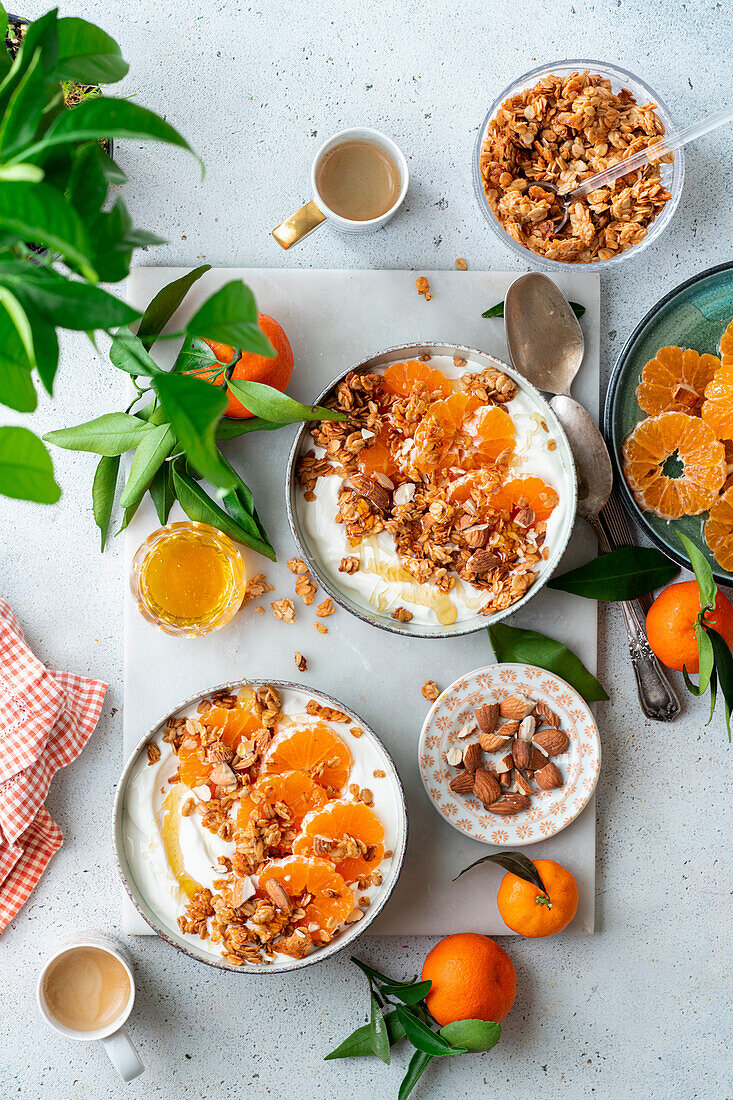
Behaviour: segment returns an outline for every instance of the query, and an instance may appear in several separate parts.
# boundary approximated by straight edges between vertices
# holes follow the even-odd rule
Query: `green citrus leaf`
[[[717,587],[714,580],[711,566],[703,553],[679,530],[675,529],[674,533],[682,544],[689,559],[698,584],[700,603],[702,609],[715,607],[717,594]]]
[[[0,186],[0,231],[6,231],[22,242],[32,242],[58,252],[67,260],[78,266],[87,279],[95,283],[97,275],[91,263],[90,248],[82,222],[74,209],[54,187],[47,182],[33,184],[21,183],[5,183]],[[81,107],[64,113],[71,116]]]
[[[316,405],[305,405],[292,399],[287,395],[265,384],[247,381],[229,380],[228,389],[255,416],[276,423],[280,426],[292,423],[319,420],[348,421],[349,417],[346,413],[321,407]]]
[[[110,347],[109,356],[112,363],[119,369],[129,374],[137,377],[141,376],[152,377],[163,372],[152,358],[141,340],[127,328],[122,328],[116,334]]]
[[[38,437],[27,429],[20,427],[0,427],[0,493],[8,497],[48,504],[57,502],[62,492],[54,478],[52,462],[49,454]]]
[[[151,426],[134,416],[120,412],[106,414],[79,425],[46,433],[44,440],[64,449],[89,452],[110,456],[118,455],[137,446],[146,434],[152,430]]]
[[[367,1024],[357,1029],[333,1051],[326,1055],[324,1060],[331,1060],[349,1057],[356,1057],[371,1056],[373,1053],[371,1041],[371,1025]],[[383,1014],[390,1044],[394,1044],[404,1038],[404,1029],[398,1020],[396,1012],[392,1010]]]
[[[483,318],[491,319],[504,317],[504,300],[497,303],[481,314]],[[570,302],[569,304],[576,317],[580,318],[585,314],[586,308],[578,303]]]
[[[172,476],[172,463],[164,463],[155,474],[149,488],[150,495],[153,501],[159,521],[163,526],[167,524],[172,506],[176,499]]]
[[[451,1022],[440,1029],[440,1034],[452,1044],[464,1047],[470,1052],[483,1052],[492,1049],[499,1040],[501,1032],[500,1024],[476,1019],[465,1019]]]
[[[683,677],[686,685],[691,694],[698,696],[702,695],[708,688],[715,663],[713,646],[709,636],[698,619],[695,623],[695,634],[698,650],[699,663],[698,682],[697,686],[692,682],[686,668],[683,667]]]
[[[139,316],[137,311],[124,302],[100,288],[85,282],[63,277],[57,272],[21,261],[0,262],[0,283],[11,289],[21,302],[33,321],[33,315],[37,314],[49,324],[78,331],[89,331],[95,329],[107,329],[129,323]]]
[[[459,1054],[467,1052],[466,1048],[455,1047],[438,1033],[435,1032],[419,1019],[410,1008],[402,1005],[397,1005],[396,1010],[399,1020],[404,1028],[407,1039],[417,1049],[432,1056],[443,1056]]]
[[[198,483],[181,469],[177,459],[173,464],[173,482],[177,498],[185,514],[192,520],[208,524],[220,530],[236,541],[240,542],[273,561],[275,560],[275,553],[270,545],[262,540],[254,537],[237,523],[207,495]]]
[[[390,1064],[391,1058],[390,1042],[386,1023],[380,1005],[372,992],[371,997],[371,1014],[369,1027],[370,1035],[370,1045],[373,1053],[386,1064]]]
[[[728,739],[731,740],[731,712],[733,708],[733,655],[730,648],[725,640],[719,632],[710,626],[706,626],[705,628],[710,637],[713,647],[717,680],[724,699],[724,710]]]
[[[615,601],[635,599],[669,583],[679,572],[679,567],[656,548],[635,546],[631,547],[619,547],[559,576],[553,577],[548,583],[549,588],[571,593],[585,598],[604,601]]]
[[[411,1093],[416,1084],[431,1062],[433,1056],[416,1049],[412,1057],[405,1075],[400,1085],[398,1093],[398,1100],[406,1100]]]
[[[222,343],[267,357],[275,357],[275,351],[258,324],[258,314],[253,292],[240,280],[233,280],[220,288],[205,301],[186,325],[186,332],[191,335]]]
[[[563,644],[539,632],[506,626],[503,622],[488,627],[489,638],[498,663],[528,663],[538,666],[556,674],[573,686],[586,701],[608,700],[608,696],[603,687],[585,667],[577,656]]]
[[[174,431],[190,462],[200,474],[217,487],[228,490],[234,487],[235,479],[225,466],[214,443],[217,424],[227,404],[227,398],[224,390],[187,375],[163,373],[152,378],[152,388],[157,395]]]
[[[93,511],[95,522],[101,532],[101,551],[104,551],[112,513],[120,463],[120,455],[115,456],[102,456],[97,466],[94,477],[92,489]]]
[[[454,881],[473,868],[487,862],[495,863],[507,871],[528,882],[541,892],[550,897],[534,864],[526,855],[518,851],[502,851],[481,857],[463,869]]]
[[[166,285],[155,295],[144,312],[137,330],[137,335],[148,350],[155,340],[183,302],[192,285],[211,269],[211,265],[204,264]]]
[[[136,448],[125,487],[120,499],[121,507],[126,508],[142,497],[147,490],[155,474],[173,450],[176,443],[176,438],[170,425],[164,424],[152,428],[143,438]]]

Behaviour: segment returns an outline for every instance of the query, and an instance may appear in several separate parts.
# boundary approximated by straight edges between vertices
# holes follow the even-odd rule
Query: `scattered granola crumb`
[[[391,615],[392,619],[402,622],[409,622],[413,617],[412,613],[403,607],[398,607]]]
[[[467,360],[463,358],[454,356],[453,361],[454,367],[461,369],[467,365]]]
[[[333,601],[330,597],[317,606],[316,613],[319,617],[328,617],[333,613],[334,609]]]
[[[358,557],[354,556],[348,556],[341,559],[339,566],[339,571],[348,574],[352,574],[359,570],[360,566],[360,561]]]
[[[148,761],[148,765],[154,764],[160,760],[161,756],[161,751],[158,745],[154,741],[150,741],[146,746],[146,750]]]
[[[351,797],[357,798],[359,794],[359,789],[358,784],[353,783],[349,785],[349,793],[353,796]]]
[[[554,451],[557,445],[555,440],[551,437],[547,442],[547,447],[548,451]]]
[[[318,622],[313,624],[315,629],[320,633],[324,635],[328,633],[328,628],[323,624]]]
[[[440,690],[436,682],[432,680],[428,680],[422,687],[422,693],[425,698],[431,702],[436,700],[440,694]]]
[[[256,608],[256,610],[259,615],[264,615],[265,613],[265,609],[261,606]]]
[[[308,670],[307,660],[301,652],[296,651],[295,656],[294,654],[295,663],[299,671],[304,672]]]
[[[385,859],[390,858],[394,855],[392,850],[389,850],[385,851],[384,856]]]
[[[373,805],[373,795],[372,791],[368,788],[362,788],[359,793],[358,798],[359,801],[369,806]]]
[[[185,817],[191,816],[195,809],[195,802],[194,798],[189,797],[183,804],[181,808],[181,815]]]
[[[350,728],[351,735],[358,739],[362,736],[363,732],[361,728],[355,726]]]
[[[348,715],[334,708],[321,705],[316,700],[312,699],[306,703],[306,712],[312,716],[321,717],[328,721],[342,722],[347,723],[351,721]]]
[[[287,623],[291,623],[295,622],[296,618],[294,605],[292,600],[288,598],[284,598],[271,603],[271,607],[275,618]]]
[[[415,285],[419,295],[424,296],[425,300],[429,302],[432,298],[430,291],[430,286],[426,277],[420,276],[416,281]]]
[[[269,592],[274,590],[274,586],[268,583],[264,573],[259,573],[248,580],[245,589],[245,593],[242,603],[242,607],[246,606],[249,602]]]
[[[370,900],[367,896],[363,896],[358,899],[358,903],[360,907],[365,908],[370,905]]]
[[[386,772],[381,769],[375,769],[373,773],[375,778],[382,778],[386,777]]]
[[[463,271],[467,270],[467,261],[463,258],[457,258],[455,261],[455,265],[456,269]]]
[[[287,568],[295,575],[308,573],[308,566],[302,559],[294,557],[287,561]]]
[[[296,594],[300,596],[306,606],[310,606],[313,602],[317,586],[308,572],[298,575],[295,585]]]

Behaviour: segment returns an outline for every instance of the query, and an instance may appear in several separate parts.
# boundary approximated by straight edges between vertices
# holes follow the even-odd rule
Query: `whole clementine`
[[[506,1018],[516,998],[516,973],[513,963],[505,951],[493,940],[483,935],[472,933],[459,933],[446,937],[436,944],[426,957],[421,976],[423,980],[429,980],[433,983],[426,999],[427,1008],[441,1026],[456,1020],[471,1019],[499,1022]]]
[[[696,618],[700,610],[698,583],[691,580],[670,585],[661,592],[652,605],[647,615],[646,624],[648,640],[658,659],[668,667],[680,671],[685,667],[690,674],[699,672],[699,659],[694,627]],[[733,645],[733,607],[728,599],[718,590],[714,612],[706,614],[706,622],[719,632],[729,646]]]
[[[276,352],[274,358],[243,351],[231,372],[231,379],[262,383],[284,392],[292,375],[294,363],[292,348],[286,335],[280,324],[270,316],[259,313],[258,318],[259,327],[269,340]],[[224,415],[231,418],[247,419],[255,415],[250,412],[230,393]],[[205,340],[220,363],[230,363],[234,353],[234,347],[213,341]],[[210,368],[205,367],[187,373],[195,375],[206,375]],[[223,373],[214,381],[214,385],[223,386],[226,380]]]
[[[497,897],[497,904],[501,917],[507,926],[520,935],[533,938],[549,936],[561,931],[574,919],[578,904],[578,889],[576,881],[571,872],[554,860],[538,860],[533,862],[548,893],[543,894],[531,883],[509,872],[502,878]]]

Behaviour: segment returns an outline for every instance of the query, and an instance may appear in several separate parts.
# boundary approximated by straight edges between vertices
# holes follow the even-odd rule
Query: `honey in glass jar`
[[[202,637],[228,623],[241,605],[245,590],[246,577],[243,559],[235,544],[223,533],[205,524],[189,521],[172,523],[153,533],[136,552],[132,565],[131,586],[141,612],[147,619],[168,633]]]

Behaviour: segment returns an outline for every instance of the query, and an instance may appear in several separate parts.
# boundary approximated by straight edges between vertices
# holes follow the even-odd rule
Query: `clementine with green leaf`
[[[536,938],[554,935],[568,926],[574,918],[577,910],[579,897],[577,882],[571,872],[554,860],[543,860],[532,861],[545,889],[541,890],[526,879],[510,872],[504,875],[499,887],[497,903],[503,922],[516,933],[529,938]]]

